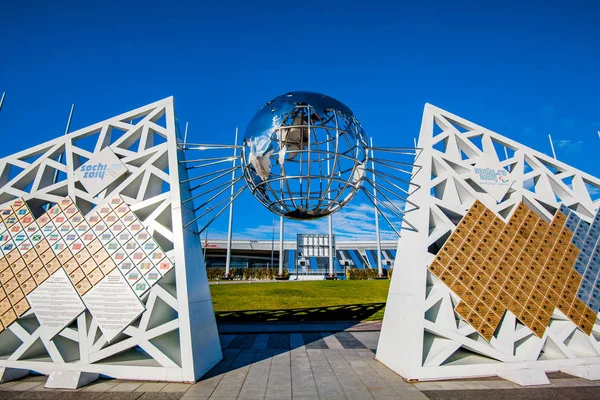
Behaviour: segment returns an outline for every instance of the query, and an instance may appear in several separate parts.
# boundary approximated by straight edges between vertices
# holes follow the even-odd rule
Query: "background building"
[[[279,262],[279,242],[268,240],[233,240],[232,246],[231,268],[278,268]],[[345,268],[372,269],[377,269],[377,241],[351,241],[337,240],[336,245],[334,267],[338,278],[345,278]],[[297,245],[295,241],[284,241],[284,266],[290,274],[290,279],[313,280],[323,279],[328,272],[328,257],[298,257]],[[206,252],[206,258],[207,268],[224,268],[226,263],[227,239],[213,240],[209,239],[207,244],[203,239],[202,245]],[[396,253],[397,241],[381,241],[382,261],[384,269],[392,268]]]

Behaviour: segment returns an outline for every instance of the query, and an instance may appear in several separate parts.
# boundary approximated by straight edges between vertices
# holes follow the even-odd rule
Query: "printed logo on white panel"
[[[494,198],[497,201],[501,201],[513,183],[514,180],[508,171],[498,164],[487,162],[477,162],[472,168],[470,175],[477,185],[478,185]]]
[[[75,175],[86,189],[90,195],[95,196],[121,176],[127,172],[127,168],[119,159],[109,147],[107,147],[96,154],[75,171]]]

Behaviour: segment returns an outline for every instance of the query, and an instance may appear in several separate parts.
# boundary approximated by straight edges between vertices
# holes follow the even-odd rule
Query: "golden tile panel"
[[[503,314],[508,309],[538,337],[543,335],[555,308],[559,309],[589,336],[596,317],[592,310],[575,297],[582,278],[573,268],[579,250],[570,243],[573,234],[564,225],[567,217],[559,211],[549,224],[523,203],[518,205],[506,224],[477,200],[466,214],[430,266],[429,271],[448,285],[462,299],[454,311],[468,322],[487,340],[491,340]]]

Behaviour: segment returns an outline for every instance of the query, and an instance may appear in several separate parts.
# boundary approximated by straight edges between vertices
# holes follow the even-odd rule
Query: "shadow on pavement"
[[[334,306],[311,308],[283,309],[284,310],[251,310],[215,312],[217,322],[237,323],[248,322],[293,322],[316,321],[363,321],[379,311],[385,307],[385,303],[372,303],[368,304],[358,304]]]
[[[350,332],[316,332],[294,333],[271,333],[267,334],[245,333],[230,335],[222,335],[221,339],[223,347],[223,359],[200,380],[206,380],[219,375],[242,368],[293,350],[303,346],[307,349],[329,349],[326,341],[329,336],[334,336],[344,349],[357,349],[370,350]],[[233,340],[224,340],[225,336],[233,337]]]

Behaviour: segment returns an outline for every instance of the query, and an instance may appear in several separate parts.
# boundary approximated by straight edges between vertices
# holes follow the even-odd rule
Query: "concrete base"
[[[8,382],[22,378],[29,375],[30,371],[26,369],[8,368],[4,367],[0,369],[0,383]]]
[[[99,374],[74,371],[54,371],[49,376],[44,387],[55,389],[76,389],[85,386],[99,378]]]
[[[498,372],[498,376],[504,379],[519,385],[522,386],[533,386],[551,384],[547,377],[544,371],[540,369],[521,369],[519,370],[510,370]]]
[[[577,366],[570,366],[561,368],[560,372],[564,373],[581,378],[594,381],[596,380],[600,380],[600,365],[581,365]]]
[[[324,278],[327,280],[335,280],[338,278],[334,276],[328,276]]]
[[[290,279],[286,276],[279,276],[275,277],[275,280],[288,280]]]

